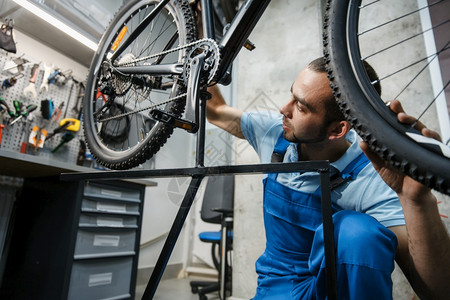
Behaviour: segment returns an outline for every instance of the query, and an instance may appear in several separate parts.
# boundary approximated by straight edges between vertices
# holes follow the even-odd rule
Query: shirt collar
[[[339,170],[339,172],[342,172],[348,164],[354,160],[362,151],[360,147],[359,146],[359,140],[356,132],[353,129],[348,132],[345,139],[351,143],[351,145],[344,154],[343,156],[336,161],[330,164],[333,167]]]
[[[356,132],[353,129],[348,132],[345,139],[351,143],[351,145],[344,154],[343,156],[336,161],[330,164],[330,169],[337,169],[340,173],[345,169],[347,165],[353,161],[362,151],[359,146],[359,140]],[[298,161],[297,143],[290,143],[285,154],[283,162],[294,162]]]

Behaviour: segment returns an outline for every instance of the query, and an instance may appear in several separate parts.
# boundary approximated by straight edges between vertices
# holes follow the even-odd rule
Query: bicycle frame
[[[221,63],[218,70],[217,78],[222,78],[245,43],[250,34],[270,2],[270,0],[247,0],[241,7],[237,13],[228,30],[219,44],[221,51]],[[128,66],[118,67],[115,70],[123,74],[127,74],[166,75],[181,75],[183,71],[183,65],[179,64],[169,64],[165,65]],[[141,34],[144,29],[170,0],[162,0],[149,15],[145,17],[132,34],[124,41],[121,44],[109,60],[113,61],[120,56],[129,44]],[[203,31],[205,34],[205,38],[215,39],[213,15],[214,14],[210,0],[201,0],[202,10]]]
[[[240,8],[233,20],[228,29],[219,43],[219,48],[221,52],[221,57],[220,64],[217,70],[216,78],[219,83],[227,85],[230,81],[227,78],[227,72],[235,58],[243,47],[252,31],[270,2],[270,0],[247,0]],[[183,128],[192,133],[196,133],[199,127],[204,108],[200,108],[200,72],[203,66],[203,59],[198,60],[200,55],[192,60],[187,93],[185,111],[185,120],[177,119],[178,123],[187,124]],[[116,67],[114,70],[121,74],[135,74],[155,76],[162,75],[170,75],[181,76],[183,72],[184,68],[183,64],[162,64],[151,65],[129,66]],[[118,58],[129,45],[138,37],[154,18],[170,0],[163,0],[146,16],[126,40],[122,41],[120,45],[112,55],[110,59],[112,61]],[[200,0],[202,9],[201,17],[203,26],[204,38],[215,40],[214,21],[214,12],[212,6],[212,0]],[[165,122],[172,122],[175,118],[160,111],[154,110],[151,114],[154,119]],[[177,37],[175,34],[163,50],[169,49],[175,42]]]
[[[262,15],[270,2],[270,0],[247,0],[240,8],[222,39],[219,43],[219,47],[221,50],[221,63],[218,71],[217,78],[221,79],[232,63],[242,48],[251,33]],[[211,6],[211,0],[201,0],[202,10],[203,31],[206,38],[215,39],[214,32],[213,12]]]

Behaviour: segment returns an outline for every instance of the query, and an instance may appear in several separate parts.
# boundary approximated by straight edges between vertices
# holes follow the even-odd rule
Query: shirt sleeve
[[[385,183],[376,171],[370,166],[367,171],[371,172],[367,178],[361,199],[361,211],[370,215],[377,219],[382,224],[386,227],[405,225],[404,215],[401,204],[396,193],[388,186]]]
[[[260,157],[265,156],[265,150],[270,149],[271,152],[282,130],[281,125],[282,115],[272,111],[264,111],[262,112],[254,112],[244,113],[241,118],[241,129],[244,136]]]

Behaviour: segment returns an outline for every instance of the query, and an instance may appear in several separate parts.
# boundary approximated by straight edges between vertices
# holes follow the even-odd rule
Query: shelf
[[[62,173],[71,173],[88,172],[99,171],[94,169],[67,163],[53,159],[15,152],[0,149],[0,175],[25,178],[32,178],[54,176],[58,176]],[[124,181],[128,181],[142,184],[146,186],[157,186],[156,182],[145,179],[136,179],[130,180],[128,179]]]
[[[0,175],[3,175],[15,177],[30,178],[52,176],[56,176],[62,173],[73,172],[85,172],[92,171],[93,169],[63,162],[48,158],[19,153],[0,149]]]

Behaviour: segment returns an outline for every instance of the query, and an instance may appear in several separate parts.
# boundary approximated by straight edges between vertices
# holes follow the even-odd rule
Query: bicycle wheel
[[[121,66],[136,67],[154,65],[183,64],[187,49],[181,47],[195,40],[196,29],[191,9],[187,1],[176,0],[170,1],[155,15],[141,33],[126,46],[127,40],[133,33],[144,18],[152,12],[160,1],[152,0],[133,1],[122,8],[116,15],[101,40],[90,67],[84,101],[84,131],[87,145],[98,162],[107,168],[116,169],[127,169],[137,166],[153,156],[167,140],[173,131],[173,127],[149,118],[149,111],[156,108],[177,116],[183,113],[186,99],[182,96],[186,89],[180,75],[167,74],[163,73],[151,76],[147,74],[125,74],[117,70]],[[114,60],[114,52],[120,50],[120,54]]]
[[[328,0],[324,28],[324,55],[327,62],[330,81],[336,98],[345,116],[352,126],[374,151],[403,172],[428,186],[446,194],[450,194],[450,151],[448,146],[422,136],[410,126],[405,126],[399,123],[395,114],[390,111],[384,102],[399,99],[407,112],[415,116],[428,116],[436,119],[435,102],[440,101],[448,90],[449,75],[442,71],[439,76],[433,77],[439,67],[439,61],[449,54],[449,1],[437,1],[428,6],[428,1],[362,1]],[[446,20],[440,20],[438,24],[426,25],[426,19],[432,9],[443,10]],[[368,62],[378,71],[379,81],[371,81],[364,68],[364,61]],[[439,40],[433,41],[437,50],[431,52],[428,41],[430,32],[436,33],[431,38],[435,37],[439,29]],[[376,91],[374,85],[380,83],[383,87],[383,99]],[[448,117],[448,113],[444,112],[444,117]]]

